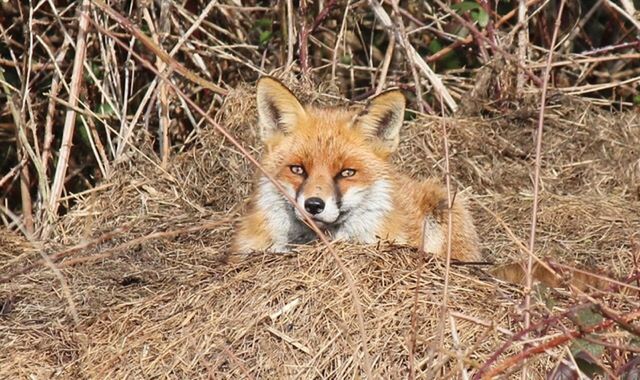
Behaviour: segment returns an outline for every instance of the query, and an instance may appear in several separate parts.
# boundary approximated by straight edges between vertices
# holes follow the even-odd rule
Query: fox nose
[[[313,215],[316,215],[320,213],[324,210],[325,206],[325,205],[324,201],[320,198],[316,197],[311,197],[313,198],[306,199],[304,204],[305,208],[306,211]]]

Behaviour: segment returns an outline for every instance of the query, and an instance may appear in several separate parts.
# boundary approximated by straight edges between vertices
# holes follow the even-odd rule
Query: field
[[[383,2],[372,1],[277,2],[109,2],[0,3],[0,252],[0,378],[215,378],[551,378],[636,378],[640,370],[640,80],[639,3],[630,1]],[[372,246],[344,243],[304,245],[290,254],[256,254],[237,263],[228,261],[230,239],[250,193],[256,169],[247,156],[259,157],[262,150],[256,127],[255,80],[266,73],[282,79],[303,101],[328,106],[362,105],[367,98],[385,88],[401,87],[409,101],[395,164],[417,178],[436,177],[451,180],[451,191],[468,198],[481,239],[484,263],[453,263],[386,240]],[[556,287],[506,283],[502,265],[529,260],[557,271]],[[598,287],[578,286],[574,280],[586,272],[598,278]],[[518,5],[526,6],[526,16],[518,17]]]

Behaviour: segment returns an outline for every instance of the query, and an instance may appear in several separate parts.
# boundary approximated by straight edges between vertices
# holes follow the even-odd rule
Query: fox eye
[[[351,177],[355,175],[356,174],[356,170],[354,169],[345,169],[340,172],[339,176],[343,178]]]
[[[298,175],[305,175],[305,169],[300,165],[291,165],[290,168],[291,172]]]

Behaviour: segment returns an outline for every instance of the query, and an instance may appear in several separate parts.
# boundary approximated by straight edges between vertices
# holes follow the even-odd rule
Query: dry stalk
[[[64,77],[61,77],[59,69],[53,75],[51,87],[49,94],[49,98],[45,123],[45,130],[42,157],[42,163],[44,170],[44,180],[48,183],[48,173],[49,161],[51,157],[51,147],[54,139],[53,128],[56,106],[55,97],[57,97],[60,91],[62,82],[64,82]],[[54,62],[54,65],[58,65],[63,59],[70,45],[70,40],[64,39],[63,44],[58,53]]]
[[[134,127],[140,118],[142,113],[152,96],[156,94],[155,90],[158,84],[157,78],[154,78],[146,92],[142,100],[130,122],[127,124],[126,118],[122,118],[123,127],[121,127],[121,138],[119,142],[115,156],[116,159],[120,158],[126,150],[134,130]],[[178,41],[173,47],[169,53],[170,58],[174,56],[186,42],[191,35],[200,27],[213,8],[218,3],[217,0],[209,3],[185,33],[183,33]],[[132,44],[134,40],[132,37]]]
[[[448,304],[448,298],[451,262],[451,245],[453,228],[452,225],[452,211],[453,203],[455,198],[452,194],[451,187],[451,181],[450,160],[448,134],[445,118],[443,113],[441,121],[441,125],[443,137],[443,146],[445,162],[445,182],[447,193],[447,231],[445,271],[444,277],[443,294],[441,309],[441,316],[438,328],[439,340],[440,347],[444,347],[444,336],[445,322],[450,319]],[[443,101],[441,97],[440,101],[441,105],[441,112],[444,112]]]
[[[331,70],[331,81],[334,82],[336,77],[336,69],[338,60],[337,57],[339,49],[339,46],[343,39],[346,28],[347,22],[347,18],[350,7],[351,1],[352,0],[348,0],[345,9],[342,19],[341,26],[337,36],[335,44],[333,48],[333,52],[331,64],[332,69]]]
[[[19,112],[14,96],[12,96],[13,89],[9,87],[4,78],[3,70],[0,68],[0,83],[7,99],[7,104],[15,125],[16,149],[19,161],[27,163],[27,156],[33,160],[37,155],[33,150],[29,143],[25,133],[26,125],[26,121],[24,118],[24,114]],[[24,231],[27,237],[32,237],[34,232],[33,212],[32,203],[29,187],[29,173],[27,164],[22,164],[15,167],[19,173],[22,208],[23,224]],[[2,182],[9,178],[14,176],[3,178]]]
[[[538,207],[541,159],[542,149],[542,139],[545,116],[546,97],[550,73],[552,68],[551,65],[557,37],[561,22],[561,18],[566,0],[561,0],[559,10],[556,19],[547,61],[547,66],[544,73],[540,104],[537,133],[536,138],[536,148],[534,176],[533,202],[531,216],[531,226],[529,243],[528,248],[529,254],[527,260],[526,280],[524,306],[524,328],[528,329],[530,325],[530,305],[533,277],[533,255],[535,243]],[[527,366],[525,361],[522,372],[522,378],[525,379],[527,371]]]
[[[287,24],[286,22],[287,28],[287,52],[286,67],[290,67],[293,62],[294,49],[295,41],[295,32],[293,18],[293,0],[286,0]]]
[[[69,95],[69,103],[72,107],[67,111],[63,132],[62,140],[59,152],[59,157],[51,189],[47,213],[47,217],[49,225],[53,222],[57,213],[58,202],[61,195],[68,166],[75,126],[76,113],[74,109],[78,102],[79,94],[83,80],[83,66],[85,62],[86,48],[86,36],[89,24],[90,0],[82,0],[78,33],[76,44],[76,52],[72,72],[71,87]],[[50,228],[45,228],[42,234],[42,238],[47,239]]]
[[[380,75],[376,89],[376,94],[380,93],[386,88],[386,84],[387,76],[391,60],[393,56],[395,45],[395,34],[391,34],[389,38],[389,43],[386,50],[382,67],[380,71]]]
[[[517,55],[519,66],[517,71],[516,90],[517,94],[521,94],[524,88],[526,78],[524,71],[519,67],[525,67],[527,60],[528,32],[529,34],[527,18],[526,16],[527,8],[526,0],[519,0],[518,5],[518,21],[520,28],[517,35],[518,41],[518,46]]]
[[[417,103],[419,112],[424,113],[424,102],[422,94],[422,85],[414,60],[409,60],[409,64],[411,71],[415,84],[415,88],[416,96],[418,100]],[[406,43],[409,41],[407,36],[405,27],[400,14],[398,4],[398,0],[392,0],[392,6],[394,10],[396,21],[398,28],[398,33],[402,36],[402,40]],[[395,42],[395,34],[396,33],[392,34],[394,42]]]
[[[634,13],[629,13],[616,4],[612,0],[607,0],[607,5],[613,9],[633,24],[638,31],[640,31],[640,22],[636,17]],[[627,9],[633,10],[634,8],[632,3],[627,0],[622,0],[624,3],[625,1],[631,5],[631,7],[627,7]],[[622,4],[626,6],[627,4]]]
[[[4,184],[11,180],[16,176],[16,174],[20,172],[22,167],[26,164],[28,160],[26,156],[24,157],[23,157],[21,161],[11,169],[1,178],[0,179],[0,187],[1,189],[4,185]]]
[[[222,225],[227,223],[231,220],[225,218],[221,220],[206,222],[199,225],[173,230],[170,231],[156,232],[136,238],[111,248],[103,250],[101,253],[89,256],[68,259],[62,263],[59,267],[67,267],[105,259],[125,250],[136,246],[148,241],[171,238],[185,234],[190,233],[218,228]],[[54,255],[54,258],[59,259],[59,258],[68,256],[68,251],[63,254],[61,253]],[[75,249],[71,252],[78,252],[78,249]],[[115,232],[108,235],[115,236]]]

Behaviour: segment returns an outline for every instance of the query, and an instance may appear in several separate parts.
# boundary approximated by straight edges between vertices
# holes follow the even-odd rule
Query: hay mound
[[[359,324],[348,282],[333,258],[322,245],[309,245],[290,255],[261,255],[234,266],[223,262],[233,227],[250,189],[253,170],[243,156],[213,130],[205,130],[193,147],[177,155],[168,169],[140,156],[118,167],[114,176],[86,197],[59,223],[54,240],[37,249],[4,230],[0,235],[2,273],[16,273],[46,253],[58,259],[59,272],[41,264],[0,284],[0,340],[0,378],[49,377],[72,378],[247,378],[359,378],[363,372],[366,347],[374,373],[381,378],[406,378],[412,362],[421,378],[448,378],[459,375],[462,367],[473,373],[521,327],[521,292],[486,275],[482,267],[452,266],[446,292],[451,319],[442,319],[445,271],[441,262],[423,259],[415,250],[381,243],[378,247],[338,244],[339,257],[354,277],[364,316],[364,327]],[[595,266],[620,276],[630,274],[640,227],[640,199],[639,120],[636,114],[612,114],[570,99],[550,109],[545,134],[537,250],[538,254]],[[530,178],[536,111],[455,120],[449,125],[453,175],[472,202],[486,258],[498,262],[510,261],[522,255],[503,227],[480,203],[492,211],[523,241],[527,241],[531,209]],[[415,175],[442,175],[442,133],[439,119],[420,117],[404,130],[397,164]],[[219,118],[239,140],[259,153],[254,121],[253,88],[243,87],[230,94]],[[548,309],[544,297],[534,298],[533,319],[538,322],[554,311],[564,310],[572,299],[567,294],[555,296],[556,308]],[[529,362],[542,378],[565,352],[561,345]],[[334,103],[304,84],[295,89],[302,99]],[[516,343],[501,358],[521,349]],[[626,341],[622,332],[616,330],[619,341]],[[364,343],[359,331],[362,326],[367,339]],[[639,308],[633,302],[621,309]],[[541,334],[560,332],[554,328]]]

